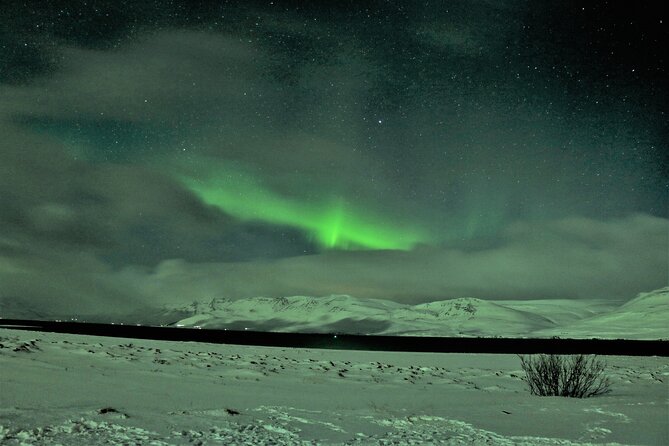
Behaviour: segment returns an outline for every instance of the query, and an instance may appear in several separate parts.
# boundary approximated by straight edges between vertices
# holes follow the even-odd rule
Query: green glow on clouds
[[[301,200],[283,196],[266,188],[258,179],[242,170],[234,170],[222,167],[213,169],[211,175],[180,176],[181,181],[192,191],[206,203],[217,207],[237,218],[247,221],[254,220],[296,227],[307,231],[322,247],[342,249],[410,249],[414,244],[430,241],[427,232],[414,226],[403,225],[378,215],[356,208],[339,196],[332,196],[315,201]]]

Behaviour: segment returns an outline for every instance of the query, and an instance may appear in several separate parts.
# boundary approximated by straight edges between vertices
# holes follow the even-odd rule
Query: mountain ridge
[[[258,297],[235,300],[216,298],[210,301],[191,304],[193,314],[177,322],[175,326],[220,329],[247,329],[286,332],[342,332],[354,334],[421,336],[570,337],[636,338],[641,339],[669,338],[669,329],[663,327],[669,313],[669,286],[639,295],[620,306],[598,299],[587,301],[548,300],[520,301],[490,301],[478,298],[466,297],[410,305],[379,299],[362,299],[347,295],[266,297]],[[650,328],[648,317],[653,318]],[[571,303],[573,308],[563,308]],[[611,320],[619,321],[612,325]]]

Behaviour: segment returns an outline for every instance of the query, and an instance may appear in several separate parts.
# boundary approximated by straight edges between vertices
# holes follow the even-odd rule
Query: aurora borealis
[[[464,296],[492,299],[586,298],[623,299],[667,284],[669,162],[665,47],[667,26],[659,6],[613,5],[606,2],[507,2],[463,1],[396,5],[378,1],[304,5],[292,2],[57,2],[9,2],[0,15],[0,247],[0,300],[39,310],[87,311],[159,305],[203,298],[341,294],[416,302]]]
[[[233,216],[245,221],[258,220],[271,223],[296,227],[305,230],[310,238],[324,248],[351,249],[411,249],[416,243],[429,241],[427,236],[419,231],[396,227],[397,223],[384,222],[379,216],[370,215],[360,210],[354,210],[340,197],[327,197],[322,201],[314,204],[285,198],[273,193],[262,186],[257,179],[253,178],[239,170],[228,169],[224,166],[217,166],[211,169],[214,173],[212,177],[185,178],[181,181],[206,203],[217,207]]]

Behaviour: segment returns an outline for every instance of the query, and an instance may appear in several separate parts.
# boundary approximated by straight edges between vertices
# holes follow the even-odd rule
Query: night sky
[[[490,299],[596,298],[622,300],[668,284],[669,212],[667,24],[659,2],[485,1],[450,2],[151,2],[97,1],[3,2],[0,24],[0,299],[46,311],[95,312],[223,297],[348,294],[411,303],[466,296]]]

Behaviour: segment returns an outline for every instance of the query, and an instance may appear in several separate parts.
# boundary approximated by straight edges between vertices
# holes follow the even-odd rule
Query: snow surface
[[[333,444],[364,445],[411,444],[482,445],[668,444],[669,357],[606,357],[607,373],[613,384],[611,394],[587,399],[531,396],[527,391],[516,355],[407,353],[294,349],[109,338],[0,329],[0,444],[131,445],[199,444],[292,445]]]
[[[241,329],[286,332],[311,332],[427,336],[546,337],[652,339],[669,339],[669,287],[640,295],[622,306],[601,300],[571,300],[491,301],[473,298],[462,298],[438,301],[415,305],[407,305],[385,300],[357,298],[345,295],[322,297],[298,296],[275,298],[260,297],[237,300],[217,299],[202,303],[195,303],[174,313],[191,314],[177,322],[178,326],[191,327]]]

